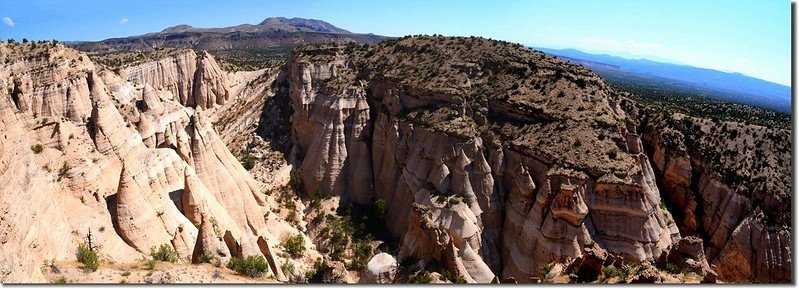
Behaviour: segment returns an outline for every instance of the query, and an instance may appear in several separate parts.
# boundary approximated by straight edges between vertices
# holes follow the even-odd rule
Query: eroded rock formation
[[[780,178],[751,176],[787,175],[789,167],[776,165],[780,158],[790,159],[790,151],[781,151],[775,146],[780,143],[770,141],[758,149],[750,145],[736,143],[737,139],[728,137],[727,128],[762,134],[755,138],[765,138],[762,127],[733,123],[715,124],[706,119],[700,119],[677,114],[661,120],[647,114],[644,138],[653,156],[653,164],[664,192],[666,202],[678,212],[677,218],[682,235],[701,237],[704,241],[703,249],[709,264],[714,266],[720,280],[750,282],[786,282],[791,280],[791,234],[788,228],[790,207],[789,180]],[[765,164],[752,163],[749,157],[739,158],[733,157],[754,150],[766,150],[772,157],[759,159]],[[728,162],[744,163],[745,171],[720,170],[719,165],[736,166]],[[714,156],[709,153],[730,149],[743,150],[741,154],[725,152],[722,156]],[[714,135],[721,135],[721,144],[710,142],[720,139]],[[722,126],[721,131],[709,126]],[[759,172],[750,172],[759,166]],[[685,126],[695,123],[692,129]],[[632,109],[637,115],[639,109]],[[649,112],[642,110],[641,115]]]
[[[146,84],[157,90],[167,91],[171,93],[171,97],[176,99],[181,104],[192,108],[204,109],[223,104],[230,99],[228,80],[211,55],[203,51],[199,55],[192,50],[178,50],[178,52],[162,59],[146,62],[121,69],[119,73],[127,82]]]
[[[287,66],[292,110],[293,157],[309,194],[337,194],[345,200],[365,204],[381,198],[388,203],[387,227],[402,240],[400,261],[411,257],[442,264],[471,282],[489,282],[494,276],[526,283],[542,276],[541,264],[567,264],[585,257],[584,246],[595,244],[629,263],[647,263],[663,257],[712,281],[717,277],[723,281],[783,282],[791,280],[789,195],[790,142],[780,141],[788,137],[788,131],[680,115],[653,117],[652,109],[633,101],[629,94],[611,89],[602,80],[581,67],[511,44],[472,38],[408,37],[371,46],[322,46],[298,48]]]
[[[282,280],[276,246],[282,238],[297,231],[280,218],[267,218],[271,209],[263,193],[264,185],[254,180],[230,152],[211,126],[208,115],[231,99],[228,77],[208,54],[186,50],[166,57],[125,67],[115,72],[93,64],[88,56],[60,45],[0,44],[0,86],[4,94],[0,101],[0,181],[4,188],[0,198],[0,240],[3,244],[0,256],[0,282],[44,282],[39,266],[47,259],[70,260],[75,259],[75,250],[90,229],[102,259],[115,262],[132,262],[149,254],[152,247],[167,244],[174,248],[187,263],[205,252],[226,260],[232,256],[265,255],[270,262],[270,272]]]
[[[408,38],[367,48],[329,47],[298,49],[289,63],[292,107],[292,132],[296,145],[292,152],[301,170],[306,192],[332,193],[362,204],[379,198],[388,201],[388,228],[404,240],[400,260],[409,257],[439,261],[471,282],[489,282],[498,276],[529,282],[533,276],[540,276],[539,263],[564,262],[582,256],[585,243],[592,242],[635,263],[655,258],[678,241],[681,236],[668,211],[660,209],[660,194],[648,156],[644,154],[633,126],[625,123],[626,113],[618,107],[618,98],[602,81],[586,70],[520,47],[504,47],[490,56],[478,54],[478,49],[451,51],[461,42],[471,42],[470,46],[497,45],[484,40],[433,37],[424,39]],[[424,53],[446,55],[452,59],[433,65]],[[517,73],[532,81],[516,83]],[[412,74],[413,69],[432,73]],[[443,71],[457,71],[438,78]]]

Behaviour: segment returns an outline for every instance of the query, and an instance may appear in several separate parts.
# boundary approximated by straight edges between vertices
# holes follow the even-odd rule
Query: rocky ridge
[[[350,32],[323,21],[313,19],[270,17],[256,25],[246,24],[222,28],[197,28],[187,25],[180,25],[168,28],[160,32],[122,38],[115,38],[94,42],[82,42],[72,45],[77,49],[89,52],[142,51],[149,51],[161,48],[185,48],[214,51],[221,50],[265,50],[278,47],[290,48],[299,43],[346,43],[350,42],[363,43],[375,43],[386,37],[369,34],[359,34]]]
[[[601,279],[607,266],[639,275],[618,281],[676,282],[670,275],[680,271],[699,275],[702,282],[787,282],[791,280],[789,205],[790,145],[784,130],[683,116],[653,117],[652,109],[634,102],[627,93],[616,91],[582,67],[516,45],[477,38],[424,36],[403,38],[374,45],[305,46],[296,49],[288,65],[294,146],[291,157],[303,179],[304,190],[312,194],[341,196],[343,200],[363,204],[384,200],[389,205],[387,226],[402,243],[398,257],[400,263],[419,259],[422,266],[440,264],[468,282],[530,282],[582,271]],[[585,271],[570,269],[586,260],[586,251],[595,246],[617,257]],[[565,270],[549,274],[552,263]]]
[[[448,270],[464,277],[469,282],[488,282],[509,277],[525,283],[542,274],[537,265],[553,262],[567,263],[581,256],[585,244],[596,243],[634,263],[657,258],[681,238],[669,212],[659,208],[660,196],[653,171],[633,125],[619,106],[620,98],[597,77],[585,69],[515,45],[475,38],[409,37],[372,46],[343,46],[303,47],[296,49],[288,68],[292,106],[292,135],[295,141],[292,157],[297,162],[306,192],[337,195],[360,204],[383,198],[388,204],[388,228],[403,240],[399,259],[414,258],[446,264]],[[446,55],[447,61],[434,61]]]

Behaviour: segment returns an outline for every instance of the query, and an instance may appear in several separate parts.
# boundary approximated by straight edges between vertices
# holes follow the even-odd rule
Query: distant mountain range
[[[248,58],[240,55],[257,55],[262,52],[282,58],[296,45],[319,43],[375,43],[390,38],[373,34],[360,34],[351,32],[320,20],[296,18],[270,17],[258,24],[244,24],[236,26],[220,28],[198,28],[187,25],[180,25],[167,28],[159,32],[121,38],[115,38],[94,42],[74,42],[69,44],[80,50],[97,53],[120,51],[146,51],[158,48],[187,48],[220,52],[233,56],[228,58]],[[558,56],[584,65],[612,83],[616,80],[622,79],[626,82],[633,82],[643,85],[679,87],[682,92],[691,91],[704,96],[726,101],[742,103],[786,113],[791,113],[791,91],[790,87],[735,73],[731,73],[679,64],[661,62],[644,59],[631,59],[603,54],[592,54],[573,49],[560,49],[534,48],[546,53]],[[263,62],[262,58],[255,58],[251,62]]]
[[[598,74],[612,82],[620,77],[624,77],[626,81],[639,81],[645,83],[655,82],[660,83],[666,82],[673,86],[677,85],[684,88],[690,88],[698,93],[722,100],[742,103],[786,113],[791,113],[791,87],[751,77],[738,73],[731,73],[685,65],[658,62],[644,59],[629,59],[603,54],[593,54],[573,49],[552,49],[535,47],[534,49],[579,63],[593,70]]]
[[[149,50],[166,47],[175,48],[188,48],[213,51],[220,50],[262,50],[268,48],[292,47],[300,44],[311,43],[346,43],[350,42],[363,43],[375,43],[387,38],[379,35],[353,33],[320,20],[297,18],[270,17],[256,25],[248,24],[222,28],[197,28],[187,25],[179,25],[165,29],[160,32],[122,38],[115,38],[94,42],[81,42],[72,44],[76,49],[92,52],[100,52]]]

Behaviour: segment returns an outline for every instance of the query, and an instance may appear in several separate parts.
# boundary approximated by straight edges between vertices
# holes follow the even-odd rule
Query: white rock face
[[[346,199],[363,203],[369,201],[372,177],[367,143],[362,140],[369,118],[369,107],[366,101],[366,93],[363,86],[356,84],[343,91],[336,91],[332,93],[320,92],[315,87],[316,83],[336,76],[339,70],[346,70],[345,58],[322,62],[292,61],[289,81],[293,88],[290,92],[294,112],[291,117],[292,129],[292,136],[297,138],[294,150],[312,155],[303,159],[300,169],[306,191],[312,194],[321,193],[339,195]]]
[[[232,256],[265,255],[278,279],[283,280],[274,246],[283,238],[298,231],[279,218],[264,218],[272,213],[263,193],[264,186],[253,179],[226,147],[212,127],[207,115],[231,99],[226,77],[210,55],[185,51],[165,58],[121,69],[120,74],[94,66],[86,55],[59,45],[54,47],[0,44],[0,74],[0,183],[3,187],[0,201],[0,282],[44,282],[40,267],[44,260],[74,260],[76,249],[90,229],[102,259],[118,263],[132,262],[149,255],[151,247],[167,244],[175,248],[186,263],[205,253],[215,254],[224,260]]]
[[[183,105],[200,109],[207,109],[217,105],[221,105],[230,99],[229,86],[225,74],[219,67],[211,55],[204,51],[198,55],[192,50],[183,50],[181,52],[157,61],[148,62],[130,67],[125,68],[120,71],[120,75],[128,82],[146,84],[157,90],[169,91]]]

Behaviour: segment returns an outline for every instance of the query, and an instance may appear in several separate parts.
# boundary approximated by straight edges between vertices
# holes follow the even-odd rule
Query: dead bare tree
[[[96,249],[99,249],[99,245],[94,245],[92,236],[91,227],[88,228],[88,233],[86,236],[86,241],[90,250],[92,251],[96,251]]]

